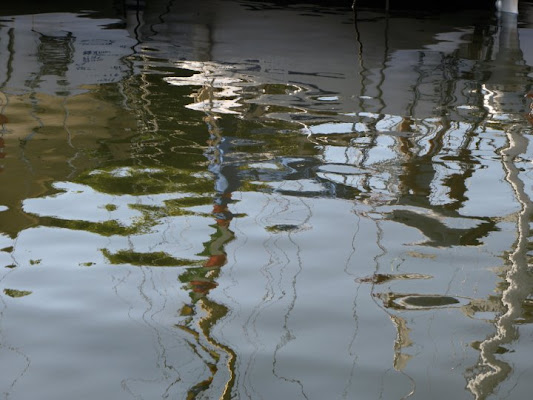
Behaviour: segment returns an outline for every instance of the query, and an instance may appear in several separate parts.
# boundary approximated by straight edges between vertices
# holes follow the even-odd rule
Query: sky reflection
[[[0,376],[0,388],[5,398],[273,398],[468,398],[527,398],[530,371],[527,355],[531,325],[533,285],[529,251],[531,204],[531,75],[533,36],[527,5],[519,18],[482,13],[430,15],[347,10],[303,5],[285,7],[259,2],[158,2],[102,13],[13,14],[0,21],[0,111],[2,180],[0,254],[0,353],[9,372]]]

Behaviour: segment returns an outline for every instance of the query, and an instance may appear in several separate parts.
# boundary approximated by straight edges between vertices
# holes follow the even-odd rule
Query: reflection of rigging
[[[368,116],[372,111],[378,120],[373,127],[379,134],[378,125],[388,119],[388,129],[397,133],[386,133],[396,137],[396,150],[404,160],[399,174],[398,207],[391,212],[390,220],[418,229],[429,241],[424,244],[443,247],[478,245],[492,232],[499,229],[496,218],[464,216],[460,213],[469,197],[467,182],[482,164],[471,149],[480,144],[485,127],[500,121],[513,122],[512,127],[504,130],[509,144],[498,151],[501,157],[506,180],[512,188],[520,207],[517,217],[517,241],[509,257],[510,267],[505,276],[505,287],[501,295],[501,305],[496,298],[475,299],[438,295],[403,294],[381,291],[374,294],[382,301],[396,329],[394,368],[403,370],[410,357],[401,351],[412,344],[406,319],[392,313],[393,311],[459,308],[469,316],[479,310],[503,312],[495,321],[496,333],[475,346],[481,352],[478,364],[467,372],[468,388],[477,399],[486,399],[512,372],[512,367],[497,356],[507,350],[504,346],[518,339],[519,333],[516,324],[529,322],[526,306],[532,293],[533,281],[527,255],[530,222],[533,218],[533,204],[525,188],[520,169],[514,164],[521,154],[526,153],[529,141],[520,131],[523,127],[525,79],[530,70],[525,64],[518,40],[516,15],[504,14],[499,17],[499,37],[493,39],[494,31],[478,32],[488,49],[478,49],[476,44],[465,46],[448,56],[443,55],[438,67],[442,72],[438,98],[435,103],[438,116],[431,118],[415,118],[415,107],[420,87],[429,82],[423,80],[432,74],[430,60],[426,66],[423,61],[413,69],[418,75],[409,91],[415,93],[415,98],[403,115],[388,114],[373,100],[361,103],[361,108]],[[469,54],[464,58],[474,60],[472,73],[482,74],[485,83],[478,88],[460,91],[466,100],[465,109],[478,109],[466,116],[458,115],[459,119],[450,117],[451,112],[459,113],[459,109],[453,107],[457,100],[459,76],[466,73],[458,61],[465,47]],[[382,68],[386,66],[384,62],[373,69],[366,65],[361,65],[361,87],[365,98],[371,99],[372,89],[366,86],[374,84],[374,96],[385,97]],[[360,281],[375,285],[392,280],[418,278],[377,273]],[[468,228],[447,226],[443,218],[471,219],[476,225]],[[445,202],[436,203],[433,196],[438,178],[442,186],[449,188]],[[452,173],[440,178],[438,169],[446,168],[449,162],[456,168]],[[421,127],[433,132],[418,139],[413,129]],[[356,21],[357,39],[362,40],[360,25],[366,20]],[[461,134],[451,146],[450,135],[455,131]],[[388,93],[392,100],[386,104],[394,103],[394,93]],[[378,56],[370,57],[364,59],[375,60]],[[373,145],[365,151],[372,151]],[[359,48],[364,49],[361,41]]]
[[[180,314],[183,319],[176,327],[186,334],[186,340],[192,352],[205,367],[205,372],[194,380],[180,383],[187,392],[187,399],[194,399],[210,390],[219,390],[221,378],[226,380],[222,394],[216,394],[224,399],[230,398],[234,380],[235,352],[212,337],[212,327],[229,312],[226,307],[211,300],[208,295],[217,285],[220,270],[227,262],[225,247],[235,236],[229,228],[233,215],[229,210],[228,205],[232,200],[232,192],[237,187],[233,180],[229,177],[224,164],[224,140],[215,113],[207,107],[204,120],[210,136],[206,153],[209,163],[209,170],[215,177],[215,197],[212,212],[216,224],[210,225],[216,230],[204,245],[204,251],[196,255],[207,257],[202,266],[185,268],[178,278],[189,291],[191,302],[181,308]],[[163,146],[172,145],[173,136],[162,135],[164,122],[160,122],[151,107],[159,104],[159,99],[153,99],[152,84],[152,73],[149,52],[139,45],[135,47],[135,56],[142,69],[139,73],[132,75],[123,87],[134,108],[140,111],[138,122],[141,135],[134,139],[132,145],[133,157],[140,167],[152,166],[165,167],[167,162],[164,158]],[[160,15],[156,22],[145,21],[141,5],[132,3],[127,11],[128,19],[131,23],[130,30],[141,43],[146,43],[147,38],[157,40],[157,23],[164,23],[164,14]],[[207,100],[207,106],[212,105],[214,89],[207,83],[196,96],[198,101]],[[227,372],[219,371],[220,366],[227,365]],[[135,60],[131,57],[131,69],[135,68]],[[192,171],[187,170],[186,175],[190,178]],[[193,151],[200,147],[194,144]],[[193,193],[199,190],[190,188]]]
[[[73,45],[73,35],[69,33],[64,36],[45,35],[38,32],[39,44],[35,50],[39,67],[33,78],[27,80],[26,84],[30,89],[29,97],[31,104],[30,116],[40,125],[37,129],[44,127],[42,120],[37,116],[39,107],[42,106],[38,94],[38,88],[44,75],[58,76],[57,84],[67,86],[65,75],[69,65],[72,61]],[[10,367],[3,378],[3,383],[10,382],[3,387],[3,395],[7,398],[12,395],[16,387],[29,370],[32,362],[30,356],[25,353],[25,349],[11,345],[6,339],[2,325],[8,306],[4,296],[16,298],[31,294],[31,291],[21,291],[10,289],[4,289],[3,294],[0,298],[0,351],[1,357]],[[0,84],[0,173],[5,171],[3,163],[6,156],[6,141],[10,132],[6,126],[11,120],[7,117],[10,100],[19,97],[9,92],[6,88],[11,82],[15,66],[15,27],[8,28],[5,33],[0,25],[0,44],[7,37],[6,46],[0,50],[0,54],[4,53],[5,64],[5,78]],[[26,144],[36,133],[33,129],[30,134],[24,133],[24,139],[19,138],[20,157],[25,163],[29,173],[34,174],[33,166],[24,153]],[[12,213],[14,208],[20,208],[19,200],[15,203],[4,193],[0,202],[0,206],[8,206],[7,209]],[[0,277],[2,283],[8,275],[12,273],[18,265],[16,261],[13,265],[6,266]],[[15,260],[13,255],[16,245],[16,239],[11,247],[1,249],[2,252],[11,253],[11,258]],[[4,215],[2,234],[9,233],[7,219]],[[13,187],[4,183],[4,190],[12,191]],[[61,92],[57,95],[66,97],[68,93]],[[14,113],[18,112],[15,105]]]
[[[198,102],[202,102],[206,105],[204,121],[207,126],[210,137],[208,141],[209,148],[206,154],[209,161],[209,171],[215,176],[215,197],[212,212],[216,223],[213,227],[217,230],[205,245],[204,255],[208,258],[201,268],[192,268],[180,276],[181,281],[188,284],[193,305],[183,307],[182,314],[201,312],[205,315],[196,320],[191,317],[186,329],[193,334],[199,346],[203,346],[198,332],[190,325],[196,321],[205,340],[216,349],[209,351],[216,363],[205,361],[209,367],[212,375],[207,379],[194,385],[188,392],[188,399],[194,399],[200,393],[209,389],[218,369],[217,365],[222,357],[220,351],[226,354],[226,361],[229,375],[220,399],[231,399],[231,390],[234,384],[236,355],[233,350],[215,340],[211,334],[211,330],[218,320],[225,316],[229,310],[223,305],[218,304],[207,297],[210,291],[217,286],[216,280],[220,274],[220,270],[227,262],[227,257],[224,247],[234,239],[234,234],[229,228],[233,215],[227,206],[232,200],[232,192],[238,188],[238,182],[234,177],[227,174],[224,163],[224,155],[227,145],[217,120],[217,115],[211,111],[215,96],[215,89],[212,85],[213,81],[208,81],[198,92],[194,99]]]
[[[4,135],[7,131],[6,127],[5,125],[9,122],[8,118],[5,114],[5,109],[7,108],[9,101],[8,97],[3,91],[7,83],[10,79],[13,71],[13,60],[14,56],[13,51],[14,33],[14,29],[10,28],[7,35],[8,37],[8,41],[7,48],[9,52],[9,56],[6,59],[6,77],[4,81],[0,85],[0,159],[3,160],[6,154],[4,149],[5,147]],[[0,172],[2,172],[4,168],[3,162],[0,166]]]
[[[521,207],[517,217],[517,231],[518,235],[513,253],[509,256],[510,267],[505,276],[507,288],[502,292],[501,301],[505,312],[495,319],[496,333],[479,344],[480,360],[474,369],[472,376],[468,378],[468,389],[474,394],[476,399],[485,399],[507,378],[512,371],[512,366],[497,357],[501,350],[508,351],[503,346],[517,340],[519,336],[516,324],[524,319],[524,303],[533,292],[533,278],[528,263],[527,250],[528,252],[529,224],[533,216],[533,203],[526,192],[517,167],[514,162],[517,157],[525,152],[529,142],[522,134],[520,126],[514,126],[507,131],[508,146],[501,151],[502,161],[506,174],[506,179],[513,189]]]
[[[518,122],[506,129],[507,145],[500,152],[506,180],[511,187],[520,206],[516,219],[517,235],[513,250],[509,256],[509,268],[505,274],[506,287],[502,292],[501,298],[502,314],[495,319],[496,332],[479,344],[480,358],[478,363],[472,370],[472,375],[468,377],[467,387],[474,395],[477,400],[485,399],[493,393],[500,384],[508,378],[512,371],[511,365],[499,358],[498,354],[509,351],[504,347],[519,338],[517,324],[525,321],[525,303],[533,291],[533,278],[528,261],[528,253],[530,230],[530,222],[533,217],[533,204],[527,192],[519,169],[515,163],[519,156],[526,153],[530,141],[523,134],[524,125]],[[521,72],[525,67],[518,39],[516,15],[503,14],[500,23],[500,51],[496,58],[494,83],[490,78],[485,87],[489,97],[486,106],[495,116],[504,112],[515,113],[519,111],[511,108],[523,108],[523,99],[520,90],[523,85],[522,75],[527,75]]]
[[[380,146],[376,137],[388,135],[394,138],[396,151],[403,161],[400,168],[389,175],[397,177],[398,192],[395,203],[405,207],[394,211],[389,217],[394,221],[417,228],[430,239],[427,244],[442,246],[479,244],[479,240],[496,229],[496,221],[485,217],[462,216],[458,211],[467,199],[465,181],[471,177],[478,164],[469,149],[486,114],[475,115],[461,127],[466,128],[460,146],[454,150],[455,154],[445,154],[451,152],[447,142],[450,132],[458,128],[447,113],[456,98],[454,92],[457,88],[457,78],[460,74],[457,51],[450,55],[440,54],[435,61],[431,56],[408,51],[406,55],[396,57],[410,57],[416,64],[409,73],[414,73],[410,78],[415,81],[407,87],[414,98],[409,99],[400,91],[406,83],[400,82],[385,82],[385,78],[394,74],[393,53],[389,39],[395,32],[390,25],[389,16],[385,15],[385,38],[379,46],[365,45],[365,39],[373,43],[376,39],[375,35],[363,35],[365,29],[375,29],[376,20],[371,20],[372,25],[364,18],[355,21],[356,38],[359,44],[359,53],[361,84],[360,118],[364,120],[370,114],[375,115],[371,131],[368,145],[361,149],[363,156],[356,164],[365,167],[374,167],[371,162],[372,152]],[[457,163],[459,170],[442,179],[442,185],[449,188],[447,201],[436,205],[433,196],[438,167],[450,162]],[[436,85],[431,99],[434,104],[433,113],[437,113],[436,117],[416,117],[423,111],[422,98],[429,95],[423,91],[429,85]],[[442,222],[441,218],[467,218],[476,223],[473,228],[451,228]],[[398,116],[386,109],[397,103],[403,105]],[[377,63],[374,69],[365,64],[373,61]],[[423,128],[430,135],[419,135]],[[384,55],[378,54],[381,46],[384,50]],[[364,186],[371,187],[367,181]],[[385,69],[391,69],[387,75]]]

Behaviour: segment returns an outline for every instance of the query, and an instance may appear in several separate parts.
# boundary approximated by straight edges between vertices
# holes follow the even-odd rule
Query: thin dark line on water
[[[359,319],[357,315],[357,300],[361,284],[356,284],[357,289],[356,290],[353,302],[352,311],[352,315],[354,322],[354,328],[353,335],[348,346],[348,352],[353,358],[353,362],[350,371],[350,376],[345,386],[343,394],[343,398],[347,398],[349,394],[349,388],[351,385],[353,380],[358,358],[358,353],[352,351],[359,331]],[[356,252],[356,247],[355,242],[360,230],[361,217],[357,213],[355,204],[354,204],[351,211],[356,217],[356,228],[353,234],[351,244],[352,250],[346,261],[344,271],[348,276],[352,277],[357,276],[349,272],[348,269],[352,259]]]
[[[3,392],[4,399],[8,400],[10,398],[11,394],[19,380],[24,376],[29,369],[31,364],[31,360],[28,355],[24,353],[21,349],[17,347],[11,346],[5,343],[4,340],[0,340],[0,350],[5,349],[12,352],[17,354],[22,357],[25,361],[25,365],[20,372],[14,379],[11,383],[8,390]],[[0,283],[4,281],[6,277],[10,275],[16,271],[19,266],[19,264],[16,260],[13,254],[16,248],[16,244],[18,240],[18,237],[13,240],[13,249],[11,252],[11,259],[13,260],[13,264],[17,266],[17,268],[10,269],[4,273],[0,279]],[[7,305],[5,301],[3,296],[0,295],[0,301],[2,306],[0,310],[0,338],[4,337],[3,330],[4,332],[3,325],[4,313],[7,308]],[[12,369],[10,367],[10,372]]]
[[[62,103],[62,107],[64,111],[64,117],[62,122],[63,128],[67,134],[67,143],[72,149],[77,150],[72,142],[72,134],[67,124],[70,113],[67,104],[68,100],[68,96],[65,96]],[[74,176],[77,170],[76,166],[74,165],[74,161],[80,156],[80,152],[76,151],[72,157],[67,159],[67,164],[71,167],[71,172],[67,176],[69,179]]]
[[[303,397],[308,400],[308,397],[300,380],[288,378],[280,375],[276,372],[278,358],[277,357],[279,351],[288,344],[287,343],[295,339],[294,336],[289,328],[289,319],[297,301],[297,297],[296,283],[299,276],[303,269],[300,246],[296,243],[292,237],[292,232],[288,232],[288,240],[295,246],[296,250],[297,266],[296,271],[291,282],[292,292],[292,298],[284,318],[284,323],[283,328],[285,333],[276,347],[273,357],[274,359],[272,370],[273,374],[278,378],[288,382],[295,383],[299,386]],[[299,200],[308,211],[308,213],[303,223],[304,224],[308,223],[313,214],[309,205],[301,198]]]
[[[378,112],[379,114],[383,114],[386,104],[383,99],[384,96],[383,87],[386,77],[385,71],[388,63],[390,54],[389,41],[389,29],[390,31],[389,22],[389,15],[387,12],[385,16],[384,39],[384,45],[383,58],[382,63],[379,69],[379,73],[380,77],[379,81],[376,86],[378,93],[378,98],[381,104],[381,107]]]
[[[263,398],[254,388],[252,383],[250,390],[245,382],[249,381],[250,372],[260,350],[257,340],[260,338],[256,325],[258,319],[261,312],[267,309],[283,297],[275,298],[274,282],[274,278],[270,270],[274,266],[282,264],[271,247],[283,252],[282,248],[277,245],[280,239],[274,235],[270,235],[263,243],[263,247],[269,255],[269,261],[259,269],[260,273],[266,278],[266,292],[259,304],[254,307],[244,325],[245,336],[248,337],[254,348],[246,365],[243,379],[245,392],[250,399]],[[290,202],[281,196],[276,196],[272,201],[267,194],[262,194],[267,200],[255,218],[256,224],[260,226],[268,225],[268,221],[269,217],[275,217],[281,215],[289,210]],[[271,202],[279,203],[281,208],[280,212],[274,205],[270,214],[258,220],[258,216],[263,214],[267,208],[271,205]],[[250,337],[247,327],[249,324],[252,329],[253,337]],[[285,265],[289,264],[289,259],[286,255],[285,260]],[[279,286],[281,292],[281,286]]]
[[[8,29],[8,33],[9,41],[8,39],[7,49],[9,53],[9,57],[7,58],[6,69],[6,78],[0,86],[0,90],[4,88],[10,80],[13,70],[13,61],[15,52],[14,49],[14,28]],[[0,114],[4,114],[6,109],[9,104],[9,97],[4,93],[0,91],[3,96],[1,97],[5,98],[5,102],[0,102],[1,106],[0,110]],[[7,131],[5,124],[1,124],[1,128],[0,132],[2,138]]]
[[[14,32],[14,28],[9,28],[7,33],[9,38],[7,46],[7,49],[9,53],[9,57],[7,58],[6,67],[7,71],[6,72],[6,79],[0,85],[0,89],[5,87],[10,80],[11,80],[11,76],[13,72],[13,63],[15,52],[14,47],[15,39]]]
[[[383,238],[383,230],[379,221],[380,220],[373,220],[377,230],[377,234],[376,243],[381,252],[374,257],[375,267],[375,273],[377,274],[380,269],[380,263],[379,259],[383,257],[388,253],[387,249],[383,246],[382,242]],[[375,292],[376,287],[376,283],[372,282],[371,286],[370,295],[371,299],[376,305],[379,308],[393,321],[393,314],[390,312],[381,304],[376,300],[377,296]],[[409,375],[402,370],[398,371],[409,380],[411,384],[411,390],[406,395],[402,396],[400,400],[404,400],[409,398],[416,393],[416,381]],[[374,209],[373,212],[377,212]],[[382,391],[384,388],[382,385]],[[381,393],[380,397],[383,395]]]

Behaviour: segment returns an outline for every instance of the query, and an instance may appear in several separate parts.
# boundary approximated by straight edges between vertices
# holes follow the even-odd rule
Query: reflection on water
[[[3,398],[174,398],[178,399],[421,398],[528,398],[531,371],[527,353],[533,318],[533,281],[530,263],[531,179],[533,156],[530,144],[533,31],[529,19],[533,9],[525,2],[520,16],[469,13],[433,15],[358,11],[302,5],[283,6],[250,1],[154,2],[117,7],[119,14],[90,12],[37,14],[25,9],[0,18],[0,179],[5,189],[0,201],[1,229],[0,356],[7,372],[0,377]]]

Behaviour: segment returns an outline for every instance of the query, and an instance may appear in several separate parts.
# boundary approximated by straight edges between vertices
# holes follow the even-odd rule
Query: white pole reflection
[[[467,387],[474,395],[476,399],[484,399],[491,395],[501,383],[509,377],[513,370],[511,365],[497,356],[503,351],[507,352],[505,346],[519,339],[519,332],[516,325],[524,315],[523,303],[531,293],[533,278],[528,261],[528,250],[530,231],[530,222],[533,216],[533,204],[526,190],[520,170],[515,163],[518,157],[526,153],[529,143],[523,122],[520,120],[506,129],[507,144],[500,152],[506,180],[511,187],[520,206],[520,210],[516,215],[516,228],[517,236],[513,251],[508,257],[509,267],[505,274],[506,288],[501,294],[501,307],[505,310],[495,321],[496,332],[479,344],[480,360],[474,369],[475,373],[468,381]],[[513,118],[512,113],[523,110],[524,96],[523,92],[524,82],[524,61],[519,41],[516,15],[502,14],[500,18],[499,51],[494,63],[494,75],[484,86],[485,98],[484,104],[494,118]]]

